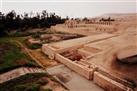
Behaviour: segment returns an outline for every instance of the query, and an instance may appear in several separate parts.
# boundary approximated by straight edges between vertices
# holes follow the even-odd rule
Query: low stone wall
[[[59,50],[56,50],[49,46],[45,45],[42,50],[43,50],[43,52],[49,56],[50,59],[50,57],[62,63],[68,67],[69,68],[78,73],[82,76],[86,78],[87,79],[92,80],[92,78],[94,82],[101,87],[108,91],[134,91],[129,87],[133,87],[131,86],[127,86],[131,84],[127,83],[124,81],[121,80],[123,79],[118,79],[121,81],[117,81],[114,77],[111,76],[111,78],[106,70],[104,70],[100,67],[92,67],[91,65],[87,66],[80,64],[77,60],[77,62],[69,60],[71,59],[66,58],[59,54],[59,53],[63,51]],[[105,72],[107,74],[108,74],[109,75],[106,75],[101,72]],[[69,48],[66,50],[70,50]],[[76,48],[75,46],[74,49]],[[97,69],[99,70],[96,70]]]
[[[123,85],[123,84],[117,82],[111,79],[106,76],[105,76],[98,72],[94,72],[93,80],[96,84],[105,89],[105,91],[134,91],[132,89],[128,87]]]
[[[71,50],[75,50],[83,46],[84,45],[79,45],[66,48],[55,49],[49,45],[47,44],[48,45],[44,44],[42,47],[42,52],[47,55],[49,55],[47,56],[51,59],[55,59],[55,54],[57,53],[61,53],[65,51]]]
[[[59,54],[56,54],[56,55],[55,59],[60,62],[67,66],[69,68],[83,76],[88,79],[92,79],[93,77],[92,78],[93,74],[93,69],[91,68],[87,68],[72,61],[66,58]]]
[[[55,57],[55,53],[56,51],[51,47],[47,45],[43,45],[42,48],[42,52],[47,55],[49,55],[47,56],[51,59],[54,59]]]

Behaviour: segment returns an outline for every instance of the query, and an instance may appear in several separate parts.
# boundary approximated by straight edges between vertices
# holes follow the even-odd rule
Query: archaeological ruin
[[[137,70],[136,72],[137,66],[137,31],[136,24],[137,26],[136,20],[134,21],[133,22],[132,19],[126,18],[132,21],[127,22],[126,20],[119,21],[115,19],[116,20],[110,23],[102,22],[101,23],[95,22],[90,24],[80,23],[79,23],[75,26],[71,26],[71,28],[70,29],[70,25],[65,24],[59,25],[52,27],[52,31],[59,31],[77,34],[81,34],[86,35],[85,37],[68,40],[66,40],[59,42],[47,44],[43,44],[42,46],[42,50],[45,55],[48,55],[48,57],[62,63],[72,70],[78,73],[89,80],[93,80],[96,84],[103,88],[107,91],[137,91]],[[70,24],[70,21],[66,22]]]

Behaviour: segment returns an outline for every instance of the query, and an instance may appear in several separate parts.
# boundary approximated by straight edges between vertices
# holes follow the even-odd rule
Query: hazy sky
[[[135,0],[102,0],[70,0],[51,0],[1,0],[1,8],[0,10],[5,13],[10,12],[8,11],[14,10],[19,13],[29,12],[33,11],[34,12],[41,12],[43,10],[47,10],[49,12],[54,12],[59,15],[63,17],[69,16],[70,17],[92,17],[104,14],[105,13],[136,13],[137,5],[136,7],[137,1]]]

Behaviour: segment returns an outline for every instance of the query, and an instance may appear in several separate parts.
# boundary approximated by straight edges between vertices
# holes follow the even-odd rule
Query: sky
[[[5,13],[10,12],[8,11],[14,10],[18,13],[23,14],[25,12],[30,13],[31,11],[36,12],[41,12],[43,10],[47,10],[49,12],[54,12],[58,15],[62,17],[67,17],[65,16],[74,17],[92,17],[99,16],[103,14],[110,13],[136,13],[137,11],[137,1],[135,0],[0,0],[0,11],[4,12]]]

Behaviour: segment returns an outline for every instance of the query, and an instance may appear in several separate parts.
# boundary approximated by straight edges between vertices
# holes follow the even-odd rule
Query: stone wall
[[[128,86],[127,84],[131,85],[129,84],[131,83],[126,82],[121,79],[116,78],[112,76],[109,76],[109,73],[101,67],[95,66],[94,68],[93,66],[89,64],[90,65],[85,65],[85,64],[81,62],[83,61],[73,61],[69,59],[64,57],[65,56],[60,55],[59,53],[63,51],[59,50],[56,50],[52,48],[51,48],[47,45],[45,45],[43,49],[42,49],[45,54],[49,55],[49,59],[51,57],[56,60],[62,63],[72,70],[76,72],[87,79],[92,80],[92,78],[94,82],[98,85],[103,88],[107,91],[134,91],[129,87],[133,87],[132,86]],[[46,46],[46,51],[45,49]],[[112,61],[111,57],[110,58]],[[105,76],[104,74],[105,71]],[[75,46],[74,48],[76,48]],[[68,48],[67,50],[69,50]],[[86,61],[85,59],[84,61]]]
[[[111,79],[106,76],[105,76],[98,72],[94,72],[94,75],[93,80],[96,84],[105,89],[105,91],[133,91],[133,89],[129,88],[130,87],[125,86],[122,84],[115,81]]]
[[[83,46],[84,45],[79,45],[66,48],[63,48],[55,49],[47,44],[43,44],[45,45],[42,45],[42,52],[47,55],[48,55],[50,59],[55,59],[55,54],[57,53],[61,53],[68,50],[74,50],[79,48]]]
[[[133,89],[121,83],[125,83],[123,82],[118,82],[114,80],[113,81],[113,76],[112,78],[107,76],[108,75],[105,75],[100,72],[98,72],[97,67],[91,67],[90,65],[90,67],[79,64],[78,64],[79,62],[72,61],[66,58],[59,54],[56,54],[56,55],[55,59],[60,62],[67,66],[69,68],[81,75],[90,80],[94,79],[92,80],[98,85],[103,88],[107,91],[134,91]],[[108,72],[107,74],[109,75]]]
[[[54,59],[55,57],[55,51],[56,53],[55,49],[51,48],[53,47],[48,46],[48,44],[46,45],[45,43],[42,47],[42,52],[47,55],[49,55],[47,56],[51,59]]]
[[[55,59],[60,62],[67,66],[69,68],[83,76],[88,79],[92,79],[93,77],[92,78],[93,73],[93,69],[92,68],[88,68],[78,64],[77,63],[66,58],[59,54],[56,54],[56,55]]]

